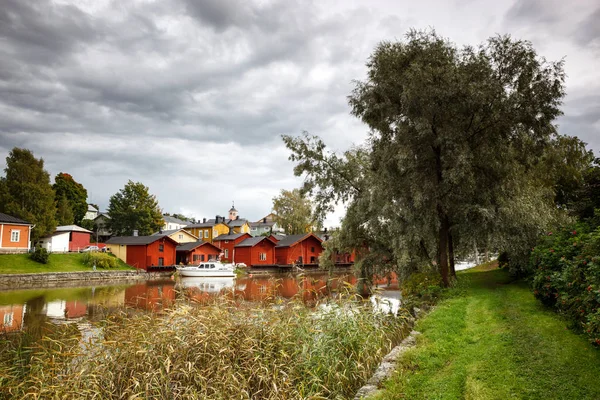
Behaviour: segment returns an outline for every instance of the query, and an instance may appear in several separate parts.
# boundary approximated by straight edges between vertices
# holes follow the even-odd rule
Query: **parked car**
[[[97,246],[87,246],[81,250],[79,251],[82,252],[90,252],[99,251],[99,247]]]

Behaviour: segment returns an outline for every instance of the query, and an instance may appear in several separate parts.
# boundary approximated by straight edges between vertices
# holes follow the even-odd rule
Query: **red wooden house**
[[[238,233],[236,234],[220,235],[213,240],[213,244],[219,248],[222,252],[221,257],[222,262],[238,262],[235,255],[235,246],[241,242],[247,239],[253,237],[247,233]]]
[[[235,246],[235,263],[243,263],[248,266],[275,265],[275,249],[276,243],[271,240],[270,238],[262,236],[247,238]]]
[[[196,264],[200,262],[208,261],[217,259],[221,251],[218,247],[208,242],[200,241],[185,243],[178,245],[176,251],[176,260],[177,264]]]
[[[323,249],[321,239],[312,233],[307,234],[289,235],[277,242],[275,249],[275,254],[276,264],[281,265],[289,265],[293,264],[306,265],[318,265],[318,258]]]
[[[113,237],[106,242],[108,250],[127,263],[135,268],[147,270],[161,267],[174,266],[176,259],[176,248],[179,243],[167,236],[128,236],[126,237]]]

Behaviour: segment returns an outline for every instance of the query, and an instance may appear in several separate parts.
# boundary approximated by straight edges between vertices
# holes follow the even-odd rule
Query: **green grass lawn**
[[[556,314],[546,309],[535,299],[527,285],[521,282],[511,283],[507,272],[497,269],[489,270],[475,269],[460,274],[458,287],[449,291],[450,297],[440,302],[431,313],[418,322],[415,329],[421,332],[417,346],[406,353],[395,374],[386,384],[385,391],[373,399],[600,399],[600,353],[585,338],[567,329],[568,324]]]
[[[68,253],[66,254],[50,254],[48,264],[41,264],[30,259],[29,254],[4,254],[0,255],[0,274],[40,273],[53,272],[66,272],[91,271],[93,268],[86,266],[83,262],[84,253]],[[119,259],[119,267],[110,270],[128,270],[133,269]]]

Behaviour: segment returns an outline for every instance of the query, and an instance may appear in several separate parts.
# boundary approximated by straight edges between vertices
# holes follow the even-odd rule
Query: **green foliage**
[[[65,212],[60,210],[60,203],[62,197],[66,198],[73,217],[73,223],[80,225],[87,211],[87,191],[83,186],[83,185],[75,181],[71,175],[63,172],[56,175],[53,187],[56,194],[56,199],[58,203],[58,219],[60,220],[60,215]],[[61,225],[70,224],[68,223],[61,223]]]
[[[406,275],[437,257],[444,284],[449,285],[448,259],[453,257],[450,242],[456,250],[472,247],[473,240],[493,238],[507,247],[517,231],[526,240],[535,240],[541,228],[553,219],[556,208],[552,202],[554,183],[547,180],[547,171],[537,167],[558,137],[552,121],[561,113],[558,107],[564,94],[564,74],[562,62],[552,63],[538,56],[529,42],[513,40],[507,36],[494,37],[478,47],[458,47],[433,32],[410,31],[403,42],[380,42],[368,62],[368,79],[358,82],[349,99],[353,114],[362,120],[372,132],[366,145],[339,156],[326,151],[325,144],[317,137],[290,138],[284,135],[284,142],[292,152],[290,159],[297,162],[295,175],[306,175],[303,190],[313,193],[319,211],[328,211],[337,201],[347,201],[349,205],[340,237],[349,246],[370,248],[369,259],[361,265],[378,268],[371,260],[384,260],[399,267]]]
[[[49,175],[44,169],[44,160],[36,159],[30,150],[14,147],[6,158],[7,166],[5,170],[6,176],[0,179],[0,211],[29,222],[35,225],[31,239],[33,243],[39,239],[52,233],[56,227],[55,212],[55,194],[50,184]]]
[[[81,222],[80,226],[85,229],[95,232],[97,229],[95,225],[93,220],[85,219],[84,218]]]
[[[273,213],[276,215],[275,220],[280,227],[283,228],[288,235],[299,234],[309,232],[320,225],[320,221],[313,218],[313,206],[310,200],[304,196],[298,188],[291,191],[282,190],[279,196],[273,198]]]
[[[83,257],[83,262],[86,266],[91,267],[95,267],[105,269],[111,269],[118,268],[120,265],[119,259],[115,256],[113,254],[101,252],[86,252]]]
[[[63,195],[58,198],[57,203],[57,208],[56,215],[57,223],[60,225],[70,225],[74,224],[74,218],[72,210],[70,205],[65,195]]]
[[[408,297],[413,296],[426,301],[433,301],[440,296],[442,289],[442,281],[439,273],[431,272],[424,272],[422,273],[414,273],[406,280],[402,282],[401,288],[403,297]]]
[[[140,236],[150,235],[158,230],[163,226],[164,222],[161,211],[155,196],[149,193],[149,188],[138,182],[136,183],[129,180],[125,187],[111,197],[108,209],[108,214],[110,218],[108,221],[109,228],[115,236],[128,236],[132,235],[134,230],[138,230]]]
[[[573,322],[575,327],[584,331],[593,343],[600,345],[600,320],[598,311],[600,307],[600,228],[594,229],[585,223],[579,223],[560,231],[548,233],[532,251],[530,261],[530,268],[533,272],[533,283],[534,295],[546,305],[553,308]]]
[[[42,246],[37,246],[31,254],[30,257],[32,260],[42,264],[47,264],[49,260],[49,254],[46,249],[41,247]]]

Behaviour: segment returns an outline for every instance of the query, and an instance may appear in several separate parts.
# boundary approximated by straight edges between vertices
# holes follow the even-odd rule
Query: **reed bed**
[[[345,399],[353,396],[356,391],[370,376],[385,354],[408,333],[407,313],[402,312],[397,316],[374,312],[369,303],[353,299],[330,300],[310,308],[300,302],[275,304],[250,305],[222,299],[200,307],[182,303],[162,314],[130,315],[124,313],[106,321],[101,338],[85,343],[69,329],[63,328],[30,344],[14,337],[0,336],[0,398],[125,399]]]

